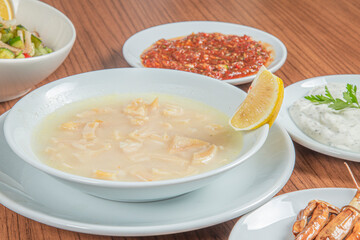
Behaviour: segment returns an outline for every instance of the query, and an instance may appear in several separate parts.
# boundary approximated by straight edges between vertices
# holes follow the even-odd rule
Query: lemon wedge
[[[236,112],[230,120],[230,125],[236,130],[250,130],[258,128],[265,124],[269,124],[270,128],[278,114],[282,104],[284,93],[284,88],[283,81],[269,71],[263,66],[260,69],[249,89],[247,96],[238,108]]]
[[[10,20],[14,17],[12,5],[10,0],[0,0],[0,17],[4,20]]]

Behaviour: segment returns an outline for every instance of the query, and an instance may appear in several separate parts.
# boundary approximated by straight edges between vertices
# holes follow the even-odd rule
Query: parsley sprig
[[[347,108],[359,108],[360,110],[360,106],[356,95],[357,89],[356,85],[347,84],[346,88],[347,92],[343,92],[343,96],[344,100],[343,99],[335,98],[332,96],[326,85],[325,88],[325,95],[315,95],[305,96],[304,98],[316,104],[328,104],[328,108],[329,107],[335,110],[341,110]]]

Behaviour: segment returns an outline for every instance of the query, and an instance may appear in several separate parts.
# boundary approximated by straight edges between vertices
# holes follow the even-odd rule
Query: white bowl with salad
[[[15,19],[7,21],[0,19],[0,70],[1,74],[0,83],[0,102],[10,100],[21,96],[28,92],[32,87],[42,81],[58,68],[68,55],[74,43],[76,36],[76,31],[71,21],[62,13],[56,9],[46,4],[39,1],[29,0],[14,1]]]

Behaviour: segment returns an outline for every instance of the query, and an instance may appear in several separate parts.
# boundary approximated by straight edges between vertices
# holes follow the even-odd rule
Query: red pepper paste
[[[225,80],[239,78],[251,75],[256,74],[262,65],[268,66],[272,62],[271,50],[268,50],[260,41],[255,41],[249,36],[226,35],[219,33],[201,33],[194,33],[183,38],[171,39],[168,40],[164,39],[159,40],[141,55],[141,59],[143,66],[151,68],[160,68],[173,69],[191,72],[201,74],[218,79]]]

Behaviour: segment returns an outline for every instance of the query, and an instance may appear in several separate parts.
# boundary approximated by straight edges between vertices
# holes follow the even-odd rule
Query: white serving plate
[[[297,100],[302,97],[306,96],[313,87],[321,85],[325,85],[328,83],[345,83],[356,84],[359,88],[360,79],[360,75],[331,75],[327,76],[324,76],[307,79],[293,84],[285,88],[284,99],[282,107],[278,117],[278,120],[281,126],[285,127],[288,132],[291,136],[293,140],[302,145],[308,148],[321,153],[331,156],[339,158],[353,161],[360,162],[360,153],[353,152],[340,149],[328,146],[317,141],[308,136],[300,130],[292,119],[290,115],[288,110],[291,105]]]
[[[210,21],[189,21],[187,22],[180,22],[161,25],[149,28],[139,32],[130,37],[125,43],[123,47],[123,55],[127,62],[133,67],[144,67],[141,63],[140,57],[143,52],[159,39],[169,39],[177,37],[186,36],[192,33],[205,32],[211,33],[216,32],[224,34],[243,35],[245,34],[251,36],[255,40],[270,44],[275,52],[274,61],[267,67],[269,71],[274,72],[278,70],[285,62],[287,55],[287,50],[284,44],[277,38],[270,34],[260,30],[246,26],[230,23]],[[256,77],[254,75],[244,77],[235,79],[223,80],[225,82],[236,85],[250,82]]]
[[[283,187],[290,177],[295,163],[295,155],[293,143],[285,130],[278,125],[274,124],[264,145],[260,150],[246,162],[239,167],[233,169],[213,183],[203,188],[181,196],[167,200],[143,203],[130,203],[105,200],[83,193],[63,184],[55,179],[24,162],[11,151],[4,138],[3,125],[6,114],[0,116],[0,203],[6,207],[24,216],[48,225],[72,231],[94,234],[118,236],[139,236],[169,234],[202,228],[224,222],[242,215],[260,206],[269,200]]]
[[[306,207],[309,201],[316,199],[326,201],[340,208],[350,203],[356,192],[356,189],[336,188],[320,188],[318,189],[312,189],[293,192],[278,196],[254,211],[242,217],[235,225],[229,237],[229,240],[247,240],[252,239],[285,240],[294,239],[292,232],[292,227],[300,210]]]

